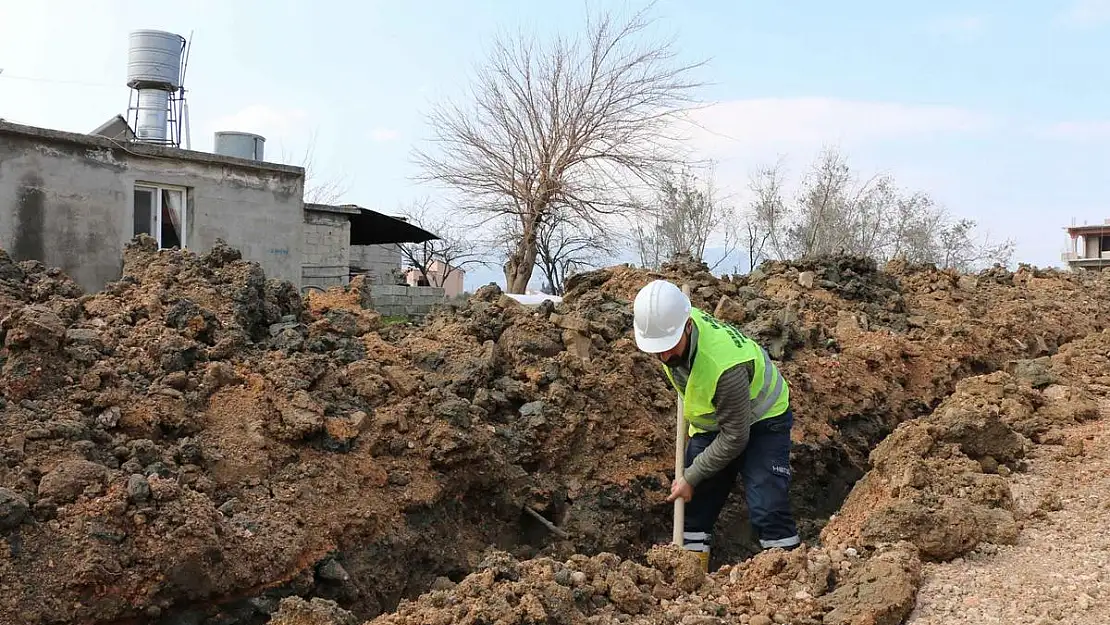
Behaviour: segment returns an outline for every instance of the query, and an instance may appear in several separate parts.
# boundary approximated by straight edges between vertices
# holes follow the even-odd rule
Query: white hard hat
[[[659,353],[669,350],[679,343],[690,315],[691,305],[688,297],[675,285],[663,280],[655,280],[641,289],[634,300],[634,334],[637,346],[643,351],[649,353]]]

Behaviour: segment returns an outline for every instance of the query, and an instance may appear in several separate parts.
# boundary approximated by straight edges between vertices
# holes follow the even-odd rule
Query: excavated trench
[[[581,516],[604,528],[600,534],[563,540],[531,515],[523,513],[506,491],[482,488],[457,493],[451,499],[405,513],[404,524],[385,537],[367,539],[356,535],[348,536],[335,552],[307,568],[291,582],[250,597],[169,611],[156,621],[160,625],[264,625],[285,596],[330,599],[362,621],[394,610],[402,599],[412,599],[440,586],[441,578],[457,584],[479,565],[488,549],[504,550],[520,560],[545,555],[565,559],[574,553],[593,555],[605,551],[642,564],[649,548],[670,541],[672,512],[670,504],[651,504],[665,492],[656,480],[644,478],[624,488],[609,486],[593,490],[573,502],[560,492],[539,513],[553,522]],[[929,412],[930,406],[912,401],[900,418],[892,419],[885,413],[846,415],[841,422],[839,445],[796,444],[791,456],[794,473],[792,502],[803,539],[812,546],[830,516],[837,512],[854,485],[867,471],[866,456],[898,423]],[[719,519],[712,567],[745,560],[760,551],[748,524],[742,485],[739,481]],[[137,622],[129,620],[111,625],[130,625]]]
[[[371,596],[356,597],[323,583],[300,596],[333,599],[361,620],[394,610],[400,599],[412,599],[437,587],[437,577],[457,583],[470,573],[489,547],[507,552],[520,560],[544,555],[565,559],[574,553],[592,555],[605,551],[644,564],[644,554],[654,545],[670,542],[672,513],[670,504],[650,504],[648,500],[665,492],[656,480],[643,478],[621,489],[608,485],[574,501],[555,496],[541,512],[545,518],[558,521],[571,516],[588,516],[607,528],[602,535],[562,541],[532,516],[521,512],[509,501],[489,502],[497,499],[498,492],[467,493],[467,505],[449,505],[409,516],[409,525],[420,536],[400,545],[394,540],[386,550],[379,543],[368,549],[353,546],[338,556],[352,573],[354,587],[389,589]],[[900,411],[876,411],[848,414],[838,420],[838,443],[822,445],[805,442],[794,444],[791,461],[794,474],[791,499],[803,541],[817,545],[822,528],[840,509],[855,484],[868,471],[867,456],[900,423],[930,414],[953,390],[960,379],[988,374],[1003,368],[1005,361],[974,356],[959,364],[941,394],[920,398],[907,397]],[[717,524],[712,568],[744,560],[761,551],[748,523],[742,483],[738,481]],[[288,591],[278,591],[268,596],[288,595]],[[670,419],[668,412],[659,419]]]
[[[508,491],[484,486],[456,492],[453,498],[404,513],[404,523],[386,537],[366,538],[351,534],[332,554],[301,572],[293,581],[251,596],[169,611],[156,620],[159,625],[264,625],[285,596],[330,599],[362,621],[394,610],[402,599],[413,599],[440,586],[440,579],[458,583],[478,566],[489,549],[508,552],[520,560],[546,555],[564,559],[574,553],[592,555],[606,551],[642,564],[648,548],[671,540],[672,506],[655,503],[665,491],[658,481],[644,476],[621,488],[610,484],[589,491],[572,502],[564,489],[555,489],[539,514],[561,526],[571,516],[588,518],[601,532],[562,540],[533,516],[525,513]],[[793,481],[791,499],[803,541],[814,545],[829,518],[838,512],[857,481],[868,471],[867,456],[900,423],[929,414],[952,390],[960,379],[987,374],[1002,368],[1005,362],[973,357],[957,366],[943,397],[906,398],[900,411],[879,410],[845,415],[837,421],[837,442],[829,444],[796,443],[792,452]],[[738,481],[716,527],[713,567],[745,560],[760,551],[748,523],[742,483]],[[543,476],[544,486],[559,482],[558,476]],[[659,413],[660,421],[670,420],[670,413]],[[110,625],[130,625],[139,621],[127,620]]]
[[[148,244],[128,251],[128,278],[95,296],[80,296],[58,276],[25,271],[20,285],[1,284],[5,336],[0,495],[26,509],[0,515],[11,559],[0,561],[0,574],[13,581],[0,595],[35,624],[262,625],[285,596],[330,598],[362,620],[395,610],[401,600],[459,581],[481,567],[491,547],[521,558],[609,552],[641,563],[650,547],[670,541],[671,507],[663,501],[670,474],[674,398],[651,361],[630,345],[628,299],[651,275],[622,267],[586,275],[560,308],[521,309],[494,290],[481,291],[465,307],[412,329],[384,329],[355,300],[299,302],[225,248],[201,259],[157,252]],[[696,304],[742,325],[747,333],[774,350],[795,390],[794,508],[803,536],[811,545],[868,469],[868,454],[902,422],[930,414],[961,379],[1003,369],[1012,360],[1041,357],[1110,323],[1100,303],[1110,291],[1099,279],[986,272],[977,285],[935,268],[884,273],[856,259],[773,264],[739,282],[717,281],[701,267],[668,268],[660,275],[693,282]],[[755,553],[739,483],[718,525],[714,564],[737,562]],[[566,540],[524,511],[526,505],[554,523]]]

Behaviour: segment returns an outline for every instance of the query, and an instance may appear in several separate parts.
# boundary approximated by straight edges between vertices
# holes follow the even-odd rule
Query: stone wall
[[[371,297],[374,310],[385,316],[421,317],[427,314],[433,306],[444,303],[445,299],[444,289],[437,287],[414,287],[394,285],[373,285],[371,289]]]

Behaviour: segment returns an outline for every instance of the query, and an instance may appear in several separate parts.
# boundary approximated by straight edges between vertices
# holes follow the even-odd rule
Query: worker
[[[683,536],[684,548],[696,553],[708,571],[714,525],[738,476],[742,474],[751,525],[763,549],[779,547],[789,550],[799,546],[800,540],[789,502],[791,430],[794,418],[789,403],[789,386],[763,347],[733,327],[692,306],[689,299],[675,284],[657,279],[640,290],[634,301],[634,338],[639,349],[660,359],[664,372],[681,399],[689,437],[685,451],[685,475],[672,481],[669,503],[681,496],[686,503]]]

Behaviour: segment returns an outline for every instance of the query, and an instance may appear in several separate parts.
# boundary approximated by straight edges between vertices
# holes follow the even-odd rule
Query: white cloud
[[[995,123],[989,117],[956,107],[847,100],[823,97],[810,98],[756,99],[723,102],[691,113],[690,117],[698,126],[688,133],[698,151],[719,155],[749,154],[753,155],[781,152],[815,152],[824,144],[839,144],[845,148],[888,141],[933,137],[940,133],[965,133],[988,129]]]
[[[982,33],[985,27],[985,20],[978,16],[961,16],[957,17],[946,17],[930,21],[926,26],[926,30],[932,34],[965,40],[970,40]]]
[[[1058,16],[1058,21],[1066,25],[1081,28],[1098,26],[1110,21],[1110,0],[1075,0],[1069,8]]]
[[[1041,137],[1050,139],[1074,141],[1103,141],[1110,140],[1110,121],[1089,121],[1085,122],[1059,122],[1036,130],[1035,134]]]
[[[378,142],[386,142],[393,141],[399,138],[401,134],[400,132],[394,129],[384,128],[375,128],[370,133],[373,141]]]

